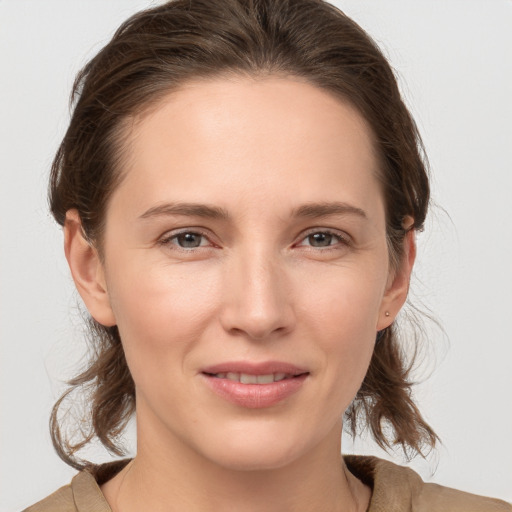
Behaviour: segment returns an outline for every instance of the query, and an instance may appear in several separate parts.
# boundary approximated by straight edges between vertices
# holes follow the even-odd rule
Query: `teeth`
[[[252,375],[241,373],[240,376],[240,383],[245,384],[257,384],[258,382],[258,377],[254,375]]]
[[[266,384],[274,382],[274,375],[270,374],[266,375],[258,375],[257,378],[257,383],[260,384]]]
[[[280,381],[294,376],[283,373],[279,373],[260,375],[254,375],[242,373],[228,372],[226,373],[218,373],[214,376],[222,379],[226,379],[244,384],[267,384]]]

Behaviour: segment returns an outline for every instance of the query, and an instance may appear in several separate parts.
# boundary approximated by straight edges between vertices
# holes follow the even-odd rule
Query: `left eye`
[[[208,241],[205,236],[200,233],[192,232],[184,232],[174,235],[168,239],[169,242],[182,248],[197,248],[203,246],[208,245]]]
[[[344,242],[344,239],[339,235],[333,233],[327,232],[315,232],[310,234],[305,237],[300,245],[306,245],[317,248],[322,247],[327,247],[335,245]]]

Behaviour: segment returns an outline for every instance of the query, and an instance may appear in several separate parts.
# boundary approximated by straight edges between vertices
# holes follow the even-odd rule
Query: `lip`
[[[229,362],[225,362],[213,365],[202,369],[202,373],[214,374],[231,372],[236,373],[245,373],[253,375],[261,375],[273,373],[283,373],[297,375],[308,373],[308,370],[289,363],[277,361],[254,362],[244,361],[233,361]]]
[[[208,388],[222,398],[238,406],[250,409],[256,409],[265,408],[277,405],[300,390],[309,375],[307,370],[288,363],[272,361],[257,363],[242,361],[238,362],[227,362],[214,365],[203,369],[200,374]],[[274,373],[285,373],[294,376],[279,381],[265,384],[245,384],[224,378],[215,377],[215,374],[230,372],[235,373],[245,373],[253,375],[264,375]]]

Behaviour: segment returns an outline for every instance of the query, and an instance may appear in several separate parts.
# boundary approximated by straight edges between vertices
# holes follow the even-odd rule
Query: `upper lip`
[[[258,362],[242,361],[231,361],[217,364],[203,368],[202,373],[214,374],[223,373],[242,373],[252,375],[265,375],[277,373],[283,373],[293,375],[299,375],[310,372],[303,368],[290,363],[275,361]]]

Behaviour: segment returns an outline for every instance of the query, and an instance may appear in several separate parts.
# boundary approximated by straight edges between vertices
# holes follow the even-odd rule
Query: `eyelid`
[[[178,228],[166,232],[157,239],[156,243],[159,245],[168,245],[171,240],[184,233],[192,233],[200,235],[207,239],[210,245],[205,246],[200,246],[195,248],[185,249],[176,244],[173,244],[175,249],[182,250],[188,252],[195,249],[203,248],[220,247],[212,239],[212,235],[210,231],[203,228],[193,226],[191,227]],[[339,243],[347,246],[353,243],[352,237],[345,232],[337,229],[322,227],[314,227],[302,232],[297,239],[297,242],[292,245],[297,246],[301,246],[301,243],[309,236],[316,233],[323,233],[332,235],[336,237],[340,240]],[[310,247],[316,250],[323,250],[336,248],[338,244],[323,247],[303,246],[304,247]]]
[[[216,243],[212,241],[212,237],[211,233],[206,230],[202,228],[196,227],[185,227],[172,230],[166,232],[157,239],[156,243],[163,246],[165,245],[169,245],[170,241],[182,234],[191,233],[200,235],[209,241],[209,245],[205,246],[201,246],[194,248],[190,248],[186,249],[176,244],[172,244],[176,250],[182,250],[186,252],[190,252],[193,250],[209,248],[214,247],[218,247]]]
[[[332,235],[340,239],[340,243],[344,245],[351,245],[353,242],[352,237],[345,232],[337,229],[322,227],[316,227],[314,228],[310,228],[301,234],[298,241],[295,245],[300,247],[302,242],[310,235],[318,233],[322,233]],[[323,250],[336,248],[337,244],[330,246],[320,247],[306,246],[316,250],[318,249]]]

